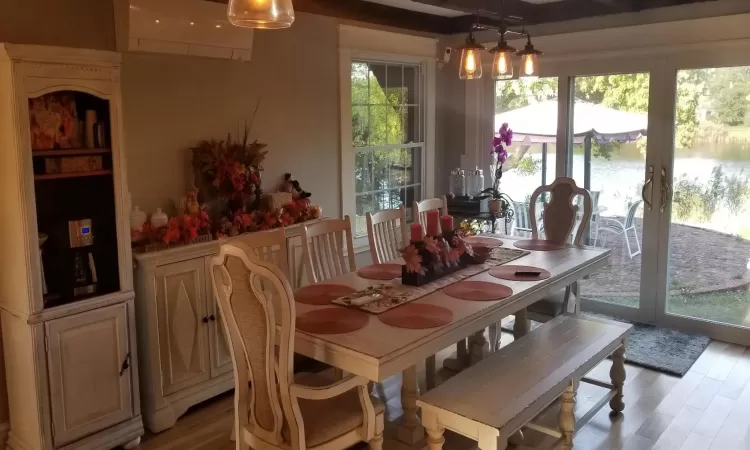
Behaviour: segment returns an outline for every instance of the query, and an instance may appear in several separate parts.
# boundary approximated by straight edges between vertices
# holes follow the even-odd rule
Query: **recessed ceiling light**
[[[155,23],[159,24],[161,22],[159,21],[161,20],[157,19],[156,18]]]
[[[218,24],[214,26],[217,28],[221,28],[221,26],[222,25]]]
[[[190,22],[190,24],[192,27],[195,23],[194,22]]]

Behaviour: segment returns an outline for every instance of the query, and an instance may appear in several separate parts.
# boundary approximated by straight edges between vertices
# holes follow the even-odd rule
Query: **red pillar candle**
[[[454,221],[452,216],[446,215],[447,216],[442,216],[440,219],[443,232],[447,232],[454,231]]]
[[[413,223],[415,224],[411,224],[411,242],[422,242],[424,238],[424,233],[422,225],[418,223]]]
[[[440,227],[439,210],[431,210],[426,213],[426,223],[427,227],[426,234],[429,236],[436,236],[440,235]]]

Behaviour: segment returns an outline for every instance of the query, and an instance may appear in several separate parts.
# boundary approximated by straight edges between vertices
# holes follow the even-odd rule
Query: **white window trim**
[[[355,152],[352,146],[351,113],[351,65],[353,60],[368,60],[421,65],[423,81],[424,140],[422,174],[422,198],[430,198],[434,196],[435,173],[435,86],[437,50],[437,40],[435,39],[344,25],[339,25],[339,54],[341,158],[342,181],[341,185],[342,215],[348,215],[353,219],[356,212],[356,199],[354,174],[355,164]],[[369,250],[368,236],[354,239],[355,254]]]

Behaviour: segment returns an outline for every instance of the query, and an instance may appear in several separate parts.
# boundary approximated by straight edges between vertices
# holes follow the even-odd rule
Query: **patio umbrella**
[[[646,113],[625,112],[604,106],[576,100],[574,107],[574,142],[578,144],[584,143],[587,135],[601,143],[614,142],[632,142],[647,134],[648,118]],[[495,115],[495,129],[499,129],[503,123],[509,123],[514,132],[514,142],[519,144],[554,143],[557,135],[558,117],[558,100],[548,100]]]
[[[604,106],[577,100],[574,105],[573,118],[574,144],[584,144],[584,159],[586,166],[590,168],[593,139],[601,144],[612,142],[633,142],[642,136],[647,136],[648,120],[647,114],[622,111]],[[503,123],[508,123],[514,134],[513,143],[522,145],[542,144],[543,184],[546,184],[546,170],[547,144],[556,142],[558,122],[558,100],[548,100],[495,115],[495,129],[499,129]],[[590,190],[590,170],[585,171],[584,187]]]

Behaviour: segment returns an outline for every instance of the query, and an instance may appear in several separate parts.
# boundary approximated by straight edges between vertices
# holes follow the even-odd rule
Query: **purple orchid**
[[[508,157],[506,146],[510,146],[512,144],[513,132],[509,127],[507,123],[503,123],[498,133],[498,136],[494,137],[492,141],[492,147],[491,154],[495,154],[500,164],[504,163]]]

